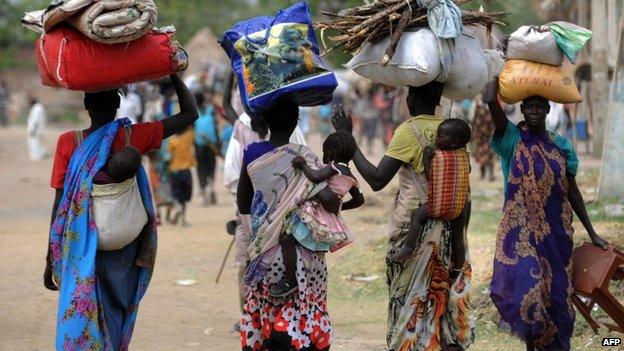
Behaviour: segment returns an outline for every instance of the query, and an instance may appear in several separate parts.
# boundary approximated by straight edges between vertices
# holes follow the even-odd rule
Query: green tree
[[[22,28],[21,19],[26,11],[28,11],[42,8],[48,5],[50,1],[42,0],[0,0],[0,69],[17,67],[25,64],[32,65],[32,62],[22,62],[17,58],[17,54],[20,47],[24,45],[29,45],[37,38],[36,34]]]

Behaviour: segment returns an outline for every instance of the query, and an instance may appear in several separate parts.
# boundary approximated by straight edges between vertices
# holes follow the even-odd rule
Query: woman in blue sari
[[[151,277],[156,251],[156,229],[155,216],[148,179],[141,166],[136,177],[141,200],[148,217],[147,223],[132,242],[118,249],[105,251],[98,247],[98,228],[102,223],[96,224],[93,214],[93,203],[91,193],[94,182],[108,183],[103,169],[110,154],[122,148],[129,143],[143,154],[152,149],[158,148],[163,139],[184,129],[196,120],[197,112],[192,96],[180,78],[172,74],[171,78],[180,102],[180,113],[158,122],[131,125],[127,117],[114,121],[120,100],[117,90],[85,94],[85,105],[91,120],[91,126],[87,130],[64,133],[59,138],[55,157],[51,184],[56,190],[44,280],[45,288],[60,291],[57,317],[56,350],[127,350],[137,316],[138,304],[146,291]]]
[[[578,166],[578,158],[570,142],[560,135],[547,131],[545,122],[549,109],[548,99],[538,96],[532,96],[522,101],[521,110],[525,120],[516,125],[508,121],[498,102],[498,80],[486,87],[485,95],[495,127],[492,145],[494,150],[501,158],[505,184],[505,201],[502,219],[498,230],[491,288],[491,297],[500,314],[502,322],[509,324],[512,332],[524,341],[528,350],[569,350],[575,318],[571,297],[572,292],[573,212],[578,216],[595,245],[605,248],[607,244],[595,231],[589,218],[575,178]]]

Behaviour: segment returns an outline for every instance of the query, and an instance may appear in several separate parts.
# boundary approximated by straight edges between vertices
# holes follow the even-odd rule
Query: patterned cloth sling
[[[93,204],[93,213],[98,232],[98,250],[110,251],[121,249],[135,240],[148,222],[148,217],[141,196],[136,177],[133,177],[120,183],[100,184],[94,184],[91,193]],[[126,147],[131,145],[131,130],[130,125],[126,125],[123,129]],[[82,134],[79,130],[76,135],[77,146],[82,142]]]
[[[470,163],[468,155],[465,150],[447,150],[449,151],[436,150],[431,163],[431,173],[429,179],[429,191],[428,200],[429,204],[428,217],[444,220],[452,220],[460,216],[465,206],[468,199],[469,189],[469,183]]]

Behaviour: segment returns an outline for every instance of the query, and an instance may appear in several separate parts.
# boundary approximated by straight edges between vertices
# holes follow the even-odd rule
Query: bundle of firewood
[[[342,48],[345,53],[356,54],[367,43],[391,35],[392,40],[381,63],[386,66],[393,56],[401,36],[405,30],[420,27],[428,27],[427,9],[420,7],[415,0],[377,0],[358,7],[342,10],[337,13],[321,12],[325,15],[333,18],[335,20],[315,23],[315,28],[320,29],[322,33],[326,30],[338,31],[338,35],[327,37],[336,44],[330,47],[325,45],[326,50],[324,55],[338,48]],[[462,10],[462,21],[464,25],[469,25],[486,27],[489,31],[494,24],[504,24],[502,19],[506,13],[500,12],[493,12],[487,13],[482,11]],[[458,5],[465,4],[472,0],[453,0]]]

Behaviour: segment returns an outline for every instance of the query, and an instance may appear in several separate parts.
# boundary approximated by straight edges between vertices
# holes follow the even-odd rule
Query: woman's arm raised
[[[238,117],[232,105],[232,91],[234,83],[234,73],[230,71],[224,88],[223,100],[222,104],[226,118],[233,126],[236,121]]]
[[[357,169],[364,179],[371,187],[374,191],[378,191],[382,189],[389,183],[399,170],[404,162],[385,155],[376,166],[366,159],[366,158],[358,147],[355,155],[353,161]],[[352,123],[351,118],[347,116],[343,108],[339,106],[334,112],[332,119],[332,124],[337,131],[343,131],[348,133],[352,133]]]
[[[180,109],[179,113],[170,117],[166,118],[162,121],[163,125],[163,139],[167,138],[172,135],[184,130],[198,118],[198,113],[194,98],[180,77],[176,74],[171,74],[170,78],[172,82],[179,101]]]
[[[508,121],[507,117],[504,111],[500,105],[498,101],[499,84],[498,77],[491,82],[487,84],[485,88],[483,93],[484,99],[488,106],[492,120],[495,126],[495,132],[499,135],[504,135],[507,127]]]

